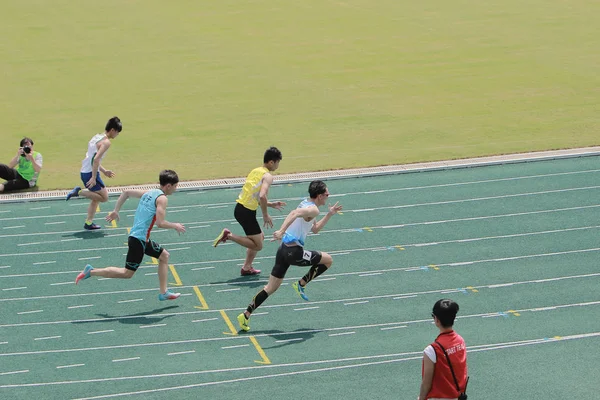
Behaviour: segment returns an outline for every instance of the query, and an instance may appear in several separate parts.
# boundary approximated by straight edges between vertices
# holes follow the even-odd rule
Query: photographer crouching
[[[16,155],[8,164],[0,164],[0,178],[6,180],[5,184],[0,184],[0,193],[31,188],[36,185],[42,167],[43,159],[41,153],[34,151],[34,143],[32,139],[25,137],[20,142],[20,146]]]

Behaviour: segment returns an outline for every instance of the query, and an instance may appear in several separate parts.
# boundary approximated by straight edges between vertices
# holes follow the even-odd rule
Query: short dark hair
[[[310,198],[316,198],[318,195],[323,194],[326,192],[327,188],[326,184],[323,181],[317,180],[310,182],[308,190]]]
[[[265,151],[264,155],[263,160],[264,163],[268,163],[270,161],[274,161],[276,162],[282,160],[282,154],[280,150],[273,146],[271,147]]]
[[[122,132],[122,124],[120,119],[116,116],[110,118],[107,123],[105,127],[105,131],[107,132],[113,129],[118,132]]]
[[[159,181],[161,186],[165,186],[168,184],[176,184],[180,181],[176,172],[172,170],[164,170],[160,172],[159,177]]]
[[[439,320],[442,327],[447,328],[452,327],[454,323],[455,318],[459,309],[459,305],[451,299],[439,299],[434,305],[432,312],[433,315]]]
[[[22,147],[26,144],[24,143],[31,143],[32,146],[34,143],[32,139],[27,137],[24,137],[20,142],[20,147]]]

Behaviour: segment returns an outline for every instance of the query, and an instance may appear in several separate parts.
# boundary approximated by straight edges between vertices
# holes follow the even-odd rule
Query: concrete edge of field
[[[600,155],[600,146],[592,147],[522,153],[473,158],[400,165],[394,165],[364,168],[348,169],[275,175],[274,180],[274,185],[309,181],[318,179],[323,180],[341,179],[384,175],[452,169],[542,161],[579,157],[596,156]],[[49,200],[65,198],[69,190],[53,190],[51,191],[27,191],[19,193],[0,194],[0,203]],[[179,190],[203,190],[242,187],[245,177],[207,180],[179,182]],[[144,185],[109,187],[108,191],[111,196],[119,195],[124,189],[140,189],[144,190],[155,188],[157,184],[146,184]]]

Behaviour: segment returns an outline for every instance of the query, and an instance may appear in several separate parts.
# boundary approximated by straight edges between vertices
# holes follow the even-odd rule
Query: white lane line
[[[169,210],[170,215],[171,214],[174,213],[183,212],[187,212],[190,210],[186,209],[182,209],[180,210]]]
[[[225,292],[238,291],[242,289],[240,288],[234,288],[230,289],[224,289],[215,291],[218,293],[221,292]]]
[[[152,328],[166,326],[167,324],[165,323],[163,324],[157,324],[141,326],[138,328],[142,329],[147,328]]]
[[[115,331],[111,329],[109,330],[95,331],[91,332],[87,332],[87,334],[98,334],[114,332]]]
[[[371,273],[361,274],[357,275],[360,277],[372,276],[381,275],[384,273],[380,272],[375,272]]]
[[[346,306],[349,305],[362,304],[370,302],[367,300],[363,300],[365,301],[359,301],[346,303],[342,303]]]
[[[5,265],[7,266],[0,266],[0,269],[10,268],[12,266],[9,265]]]
[[[193,323],[202,322],[217,320],[218,320],[218,318],[208,318],[206,319],[194,320],[190,321]]]
[[[170,253],[171,252],[174,251],[183,250],[187,250],[191,248],[192,247],[182,247],[180,248],[169,248]]]
[[[185,351],[170,353],[168,353],[166,354],[170,356],[174,355],[178,355],[185,354],[195,353],[195,350],[191,350],[189,351]]]
[[[49,225],[64,224],[67,222],[65,221],[58,221],[56,222],[46,222],[45,225]]]
[[[222,208],[231,207],[228,205],[219,205],[215,206],[209,206],[205,208],[210,209]]]
[[[50,337],[46,337],[34,338],[34,341],[41,340],[48,340],[61,338],[63,336],[48,336]]]
[[[44,311],[42,310],[34,310],[30,311],[18,312],[17,315],[22,315],[26,314],[39,313]]]
[[[254,317],[262,315],[266,315],[270,313],[268,312],[255,312],[257,313],[252,313],[253,318]]]
[[[188,229],[192,229],[205,228],[212,226],[210,225],[200,225],[198,226],[185,227]]]
[[[3,227],[3,229],[14,229],[23,228],[26,226],[22,225],[20,226],[13,226]]]
[[[536,308],[531,310],[532,312],[545,311],[555,310],[557,308],[555,307],[539,307],[541,308]]]
[[[158,275],[158,273],[156,272],[150,272],[148,273],[143,274],[146,276],[151,276]]]
[[[275,343],[286,343],[288,342],[301,341],[305,339],[301,338],[292,338],[290,339],[280,340],[276,340]]]
[[[191,271],[204,270],[212,269],[216,268],[213,266],[209,266],[211,267],[205,267],[195,268],[191,269]]]
[[[228,346],[220,347],[223,349],[229,349],[245,347],[249,347],[251,345],[247,344],[242,344],[244,345],[238,345]]]
[[[70,282],[66,282],[54,283],[50,284],[50,286],[69,285],[74,284],[74,282],[72,281],[68,281]]]
[[[79,261],[87,260],[98,259],[103,258],[100,256],[94,256],[92,257],[78,258]]]
[[[68,239],[61,239],[61,242],[65,242],[74,241],[83,240],[83,238],[70,238]],[[51,243],[50,241],[49,243]]]
[[[8,342],[0,342],[0,345],[4,344],[8,344]]]
[[[16,287],[14,288],[7,288],[1,289],[4,291],[20,290],[27,289],[27,287]]]
[[[308,310],[317,309],[320,307],[318,306],[314,306],[314,307],[298,308],[292,309],[295,311],[303,311]]]
[[[30,371],[28,370],[20,370],[18,371],[2,372],[1,371],[0,375],[7,375],[23,373],[27,373]]]
[[[129,361],[138,360],[141,358],[139,357],[133,357],[131,358],[117,359],[113,359],[112,362],[120,362]]]
[[[417,297],[417,295],[408,295],[406,296],[402,296],[394,297],[391,299],[395,300],[411,298]]]
[[[399,325],[401,326],[388,327],[380,328],[380,330],[389,330],[396,329],[405,328],[408,326],[406,325]]]
[[[57,262],[55,261],[46,261],[42,262],[38,262],[32,264],[34,265],[39,265],[52,264]]]
[[[336,280],[336,277],[329,277],[327,278],[319,278],[312,281],[312,283],[319,282],[323,282],[332,280]]]
[[[330,337],[338,336],[347,335],[355,334],[356,332],[354,331],[350,331],[352,332],[346,332],[331,334],[327,335]]]
[[[95,305],[91,304],[86,304],[88,305],[82,305],[72,306],[66,307],[69,309],[74,309],[81,308],[92,307]]]
[[[40,207],[35,207],[29,209],[31,210],[35,210],[50,209],[50,206],[42,206]]]
[[[126,303],[142,301],[145,299],[132,299],[130,300],[123,300],[116,302],[119,303]]]
[[[72,364],[70,365],[57,366],[56,368],[58,369],[69,368],[85,366],[85,364]]]

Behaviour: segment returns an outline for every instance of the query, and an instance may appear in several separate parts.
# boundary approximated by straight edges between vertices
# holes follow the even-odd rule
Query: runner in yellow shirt
[[[245,261],[241,270],[241,275],[256,275],[262,271],[253,268],[252,264],[257,253],[263,248],[264,236],[256,216],[257,210],[260,206],[263,217],[263,227],[273,228],[273,222],[268,213],[268,206],[280,210],[287,204],[281,201],[269,202],[267,197],[269,188],[273,181],[271,173],[278,169],[283,154],[275,147],[271,147],[265,151],[263,159],[263,166],[253,169],[248,175],[236,202],[234,213],[236,219],[242,227],[246,236],[234,235],[229,229],[223,229],[213,243],[214,247],[229,240],[247,248]]]

